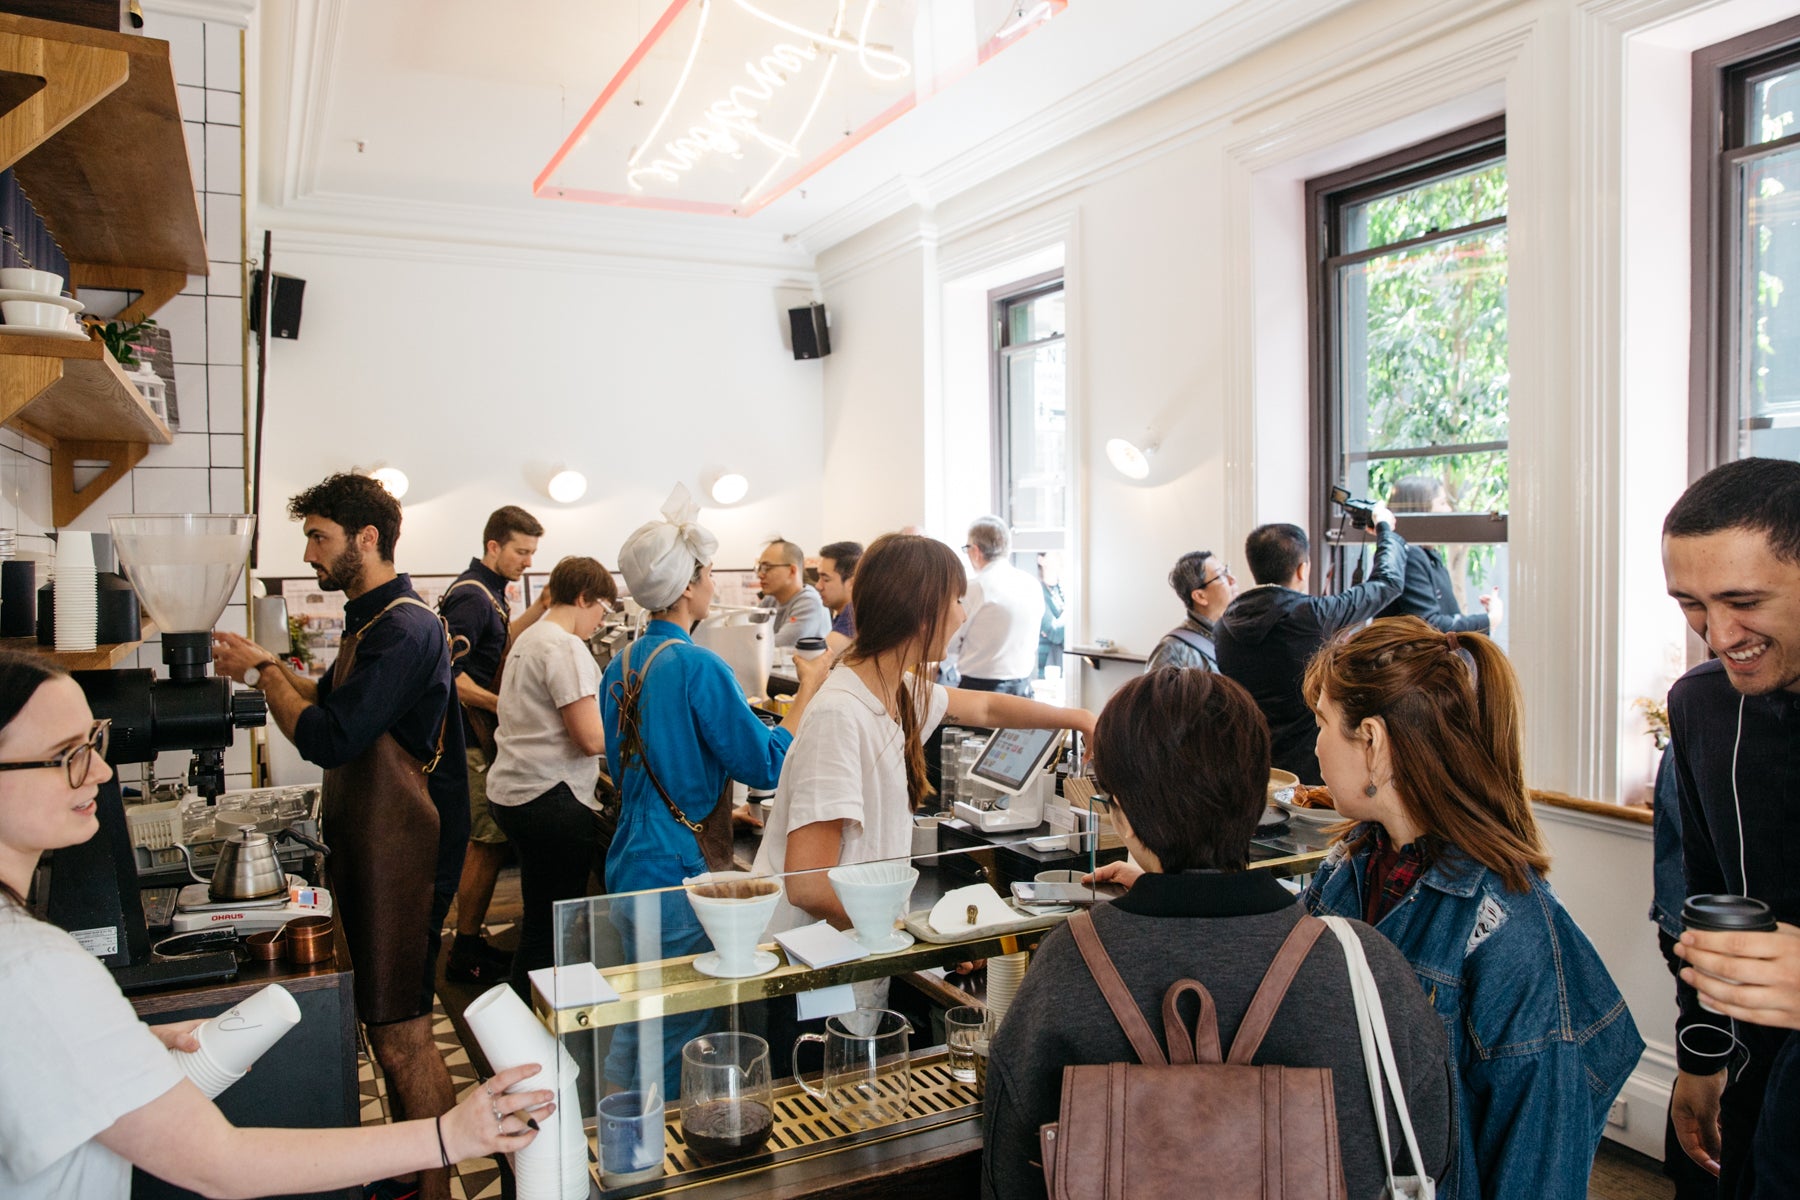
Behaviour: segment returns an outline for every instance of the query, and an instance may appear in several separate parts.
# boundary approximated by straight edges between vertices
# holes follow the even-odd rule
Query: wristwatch
[[[253,688],[258,686],[266,668],[274,667],[279,668],[278,660],[270,659],[251,666],[244,672],[244,683]]]

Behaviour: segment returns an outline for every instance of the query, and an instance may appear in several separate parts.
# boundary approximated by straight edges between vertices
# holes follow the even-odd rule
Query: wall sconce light
[[[1131,480],[1141,480],[1149,476],[1150,460],[1158,448],[1159,440],[1151,439],[1141,448],[1133,442],[1124,438],[1115,437],[1107,441],[1105,448],[1110,463],[1122,475]]]
[[[557,471],[547,483],[547,492],[551,498],[559,503],[568,504],[578,501],[585,495],[589,484],[585,475],[576,470],[564,468]]]
[[[726,506],[735,505],[744,499],[748,492],[749,486],[747,478],[741,474],[733,473],[722,473],[715,478],[710,487],[709,492],[715,503]]]
[[[366,472],[371,478],[382,485],[397,501],[403,499],[409,489],[410,483],[408,476],[401,470],[395,467],[383,465]]]

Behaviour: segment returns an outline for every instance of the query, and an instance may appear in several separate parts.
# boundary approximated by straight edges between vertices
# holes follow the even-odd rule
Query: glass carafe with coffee
[[[698,1158],[710,1163],[729,1161],[760,1153],[770,1138],[773,1126],[773,1095],[768,1042],[753,1034],[724,1031],[693,1039],[682,1049],[681,1114],[683,1139]]]

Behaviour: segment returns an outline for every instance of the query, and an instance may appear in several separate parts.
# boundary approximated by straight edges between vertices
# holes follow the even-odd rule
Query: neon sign
[[[533,183],[534,195],[545,198],[747,216],[793,188],[925,98],[1062,11],[1068,0],[930,0],[918,14],[903,0],[673,0]],[[946,55],[942,35],[930,52],[920,42],[944,9],[969,33],[964,51]],[[937,65],[927,80],[914,77],[922,53]],[[983,22],[993,33],[983,42],[972,31]]]

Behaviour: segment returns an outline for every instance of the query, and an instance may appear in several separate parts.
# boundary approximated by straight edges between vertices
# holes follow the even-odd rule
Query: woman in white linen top
[[[508,654],[499,694],[495,760],[488,777],[487,793],[494,819],[519,855],[522,914],[520,942],[513,959],[510,984],[529,1003],[528,972],[554,965],[554,903],[587,895],[590,871],[604,876],[605,847],[595,791],[605,739],[598,704],[601,671],[586,641],[602,624],[617,590],[610,572],[594,558],[574,556],[559,560],[544,586],[550,602],[543,619],[523,632]]]
[[[778,930],[822,919],[841,929],[851,925],[822,867],[910,856],[912,814],[923,808],[932,791],[926,779],[923,742],[942,720],[991,728],[1067,728],[1091,734],[1095,718],[1084,710],[1057,707],[1014,696],[920,684],[962,621],[963,567],[949,546],[930,537],[895,534],[876,539],[857,566],[857,635],[810,706],[789,749],[775,801],[753,869],[759,874],[812,871],[786,880],[784,903],[770,923]]]
[[[97,833],[97,790],[112,774],[103,757],[108,722],[96,722],[81,690],[68,676],[35,656],[0,651],[0,1030],[0,1195],[12,1199],[126,1200],[134,1164],[170,1183],[216,1197],[333,1190],[520,1148],[536,1137],[526,1112],[554,1099],[549,1090],[505,1094],[505,1089],[537,1072],[534,1064],[499,1073],[441,1118],[351,1129],[241,1129],[233,1126],[175,1064],[169,1050],[197,1050],[192,1022],[152,1027],[140,1021],[106,969],[63,930],[34,919],[22,900],[43,852],[82,843]]]

